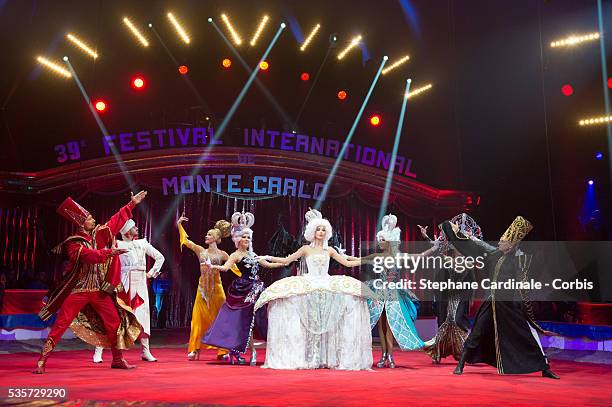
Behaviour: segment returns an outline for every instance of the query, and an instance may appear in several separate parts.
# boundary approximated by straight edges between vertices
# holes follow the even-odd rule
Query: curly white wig
[[[378,242],[383,240],[390,242],[399,242],[401,234],[401,228],[396,227],[397,223],[397,218],[394,214],[390,214],[384,216],[382,220],[382,228],[377,234],[377,238]]]
[[[319,226],[325,226],[325,235],[323,243],[323,247],[328,247],[328,240],[332,237],[333,231],[332,227],[329,221],[323,218],[321,213],[316,210],[310,209],[305,216],[307,223],[304,232],[304,238],[313,245],[315,238],[315,232]]]

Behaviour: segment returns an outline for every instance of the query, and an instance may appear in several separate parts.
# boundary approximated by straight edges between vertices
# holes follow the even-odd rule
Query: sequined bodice
[[[310,254],[306,259],[307,270],[308,270],[307,274],[311,276],[326,276],[328,275],[330,256],[326,253]]]
[[[242,278],[245,279],[255,280],[259,280],[258,271],[259,273],[259,264],[257,260],[253,257],[249,255],[245,255],[236,265],[242,274]]]

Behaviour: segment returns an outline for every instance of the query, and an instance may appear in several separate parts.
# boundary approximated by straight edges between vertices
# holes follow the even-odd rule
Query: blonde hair
[[[231,224],[227,221],[222,219],[217,221],[212,229],[207,232],[213,236],[214,236],[216,243],[220,243],[222,239],[230,236]]]

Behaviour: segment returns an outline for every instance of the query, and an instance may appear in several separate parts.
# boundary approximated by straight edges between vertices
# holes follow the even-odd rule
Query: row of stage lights
[[[99,58],[99,54],[83,40],[72,33],[67,33],[65,39],[95,60]],[[168,12],[167,17],[180,39],[187,45],[191,44],[191,39],[187,31],[180,23],[173,13]],[[38,56],[37,61],[52,71],[66,78],[71,78],[72,74],[61,65],[42,56]],[[124,17],[122,21],[137,41],[144,47],[149,47],[150,43],[146,37],[128,17]],[[221,17],[235,45],[239,46],[243,42],[241,36],[232,24],[227,14],[223,13]],[[249,43],[251,46],[255,46],[257,42],[269,21],[269,17],[265,14],[260,21]],[[361,34],[352,39],[348,45],[338,53],[337,59],[342,60],[350,51],[358,46],[362,40]],[[316,24],[300,46],[300,51],[304,52],[311,43],[321,28],[321,24]],[[410,59],[410,55],[405,55],[381,71],[381,75],[385,75],[402,65]],[[145,89],[146,81],[142,76],[135,76],[131,81],[132,88],[139,91]],[[405,98],[410,98],[430,89],[433,85],[429,84],[405,94]],[[105,112],[108,108],[108,103],[102,100],[93,101],[94,106],[99,113]],[[349,96],[346,90],[339,90],[336,95],[338,100],[343,101]],[[373,126],[377,126],[382,122],[379,115],[370,116],[370,122]],[[224,58],[221,62],[221,66],[225,69],[229,69],[232,65],[232,59]],[[190,71],[187,65],[179,65],[178,70],[179,74],[185,75]],[[261,61],[259,65],[260,70],[267,71],[270,66],[269,61]],[[310,75],[307,71],[300,74],[300,79],[305,82],[310,80]],[[148,24],[149,28],[153,28],[153,24]],[[207,20],[212,24],[212,17]],[[66,62],[67,57],[63,57]]]
[[[82,39],[71,33],[67,33],[66,37],[70,42],[82,51],[94,59],[99,59],[99,54]],[[122,21],[134,37],[143,47],[149,47],[150,43],[148,39],[128,17],[124,17]],[[180,39],[187,45],[191,44],[191,39],[187,31],[180,23],[173,13],[168,12],[167,16],[170,23],[174,28]],[[235,45],[240,46],[243,42],[240,35],[231,22],[227,14],[223,13],[220,18],[224,23]],[[44,57],[40,56],[36,58],[40,63],[67,78],[71,77],[70,73],[59,65]],[[347,46],[338,53],[337,60],[343,60],[348,53],[359,45],[363,37],[359,35],[351,39]],[[265,14],[261,20],[249,43],[251,46],[255,46],[262,33],[269,21],[269,17]],[[316,24],[305,39],[300,46],[300,51],[304,52],[311,43],[321,28],[321,24]],[[382,73],[384,75],[404,64],[410,59],[409,55],[404,55],[383,70]],[[153,28],[153,24],[149,23],[149,28]],[[212,17],[207,20],[212,23]]]

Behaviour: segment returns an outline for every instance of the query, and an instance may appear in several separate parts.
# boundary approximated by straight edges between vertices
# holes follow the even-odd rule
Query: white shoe
[[[141,338],[141,341],[140,339],[142,350],[141,359],[145,361],[151,362],[155,362],[158,360],[150,353],[149,346],[149,339],[147,338]]]
[[[102,356],[103,352],[103,348],[101,347],[97,347],[96,345],[93,357],[93,362],[96,363],[102,363],[103,361]]]

